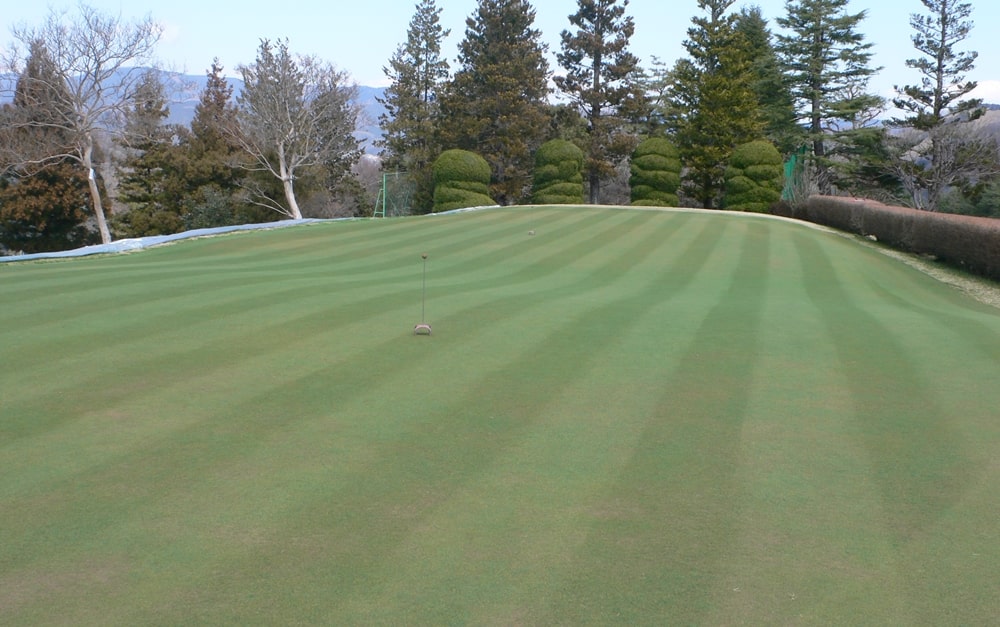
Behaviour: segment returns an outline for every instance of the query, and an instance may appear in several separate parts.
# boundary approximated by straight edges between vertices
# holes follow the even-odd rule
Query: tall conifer
[[[638,58],[627,50],[629,41],[634,32],[634,20],[625,14],[629,0],[578,0],[578,12],[568,17],[575,30],[564,30],[561,34],[561,51],[557,56],[558,63],[566,70],[565,75],[555,77],[554,82],[580,110],[587,123],[585,171],[589,185],[589,203],[599,203],[601,180],[611,174],[617,164],[635,148],[636,140],[626,127],[627,121],[638,116],[642,98],[640,94]]]
[[[465,36],[459,46],[459,68],[447,86],[441,102],[442,111],[441,126],[442,140],[445,147],[466,149],[482,155],[490,165],[493,177],[492,196],[504,205],[526,199],[530,194],[535,151],[545,138],[548,120],[547,83],[549,72],[540,31],[534,29],[535,11],[527,0],[480,0],[475,13],[467,19]]]
[[[200,189],[208,186],[227,194],[235,193],[241,173],[234,165],[241,153],[231,131],[237,124],[237,111],[233,98],[233,87],[223,75],[224,68],[216,57],[206,75],[206,83],[200,95],[190,127],[191,133],[184,138],[183,146],[186,152],[187,184],[186,196],[190,199],[201,195]]]
[[[751,59],[746,40],[735,27],[736,17],[725,13],[736,0],[699,0],[698,5],[707,15],[693,18],[684,46],[689,57],[678,61],[673,71],[674,84],[669,93],[671,101],[668,125],[673,127],[676,142],[687,170],[684,182],[685,192],[706,208],[718,207],[723,185],[723,175],[727,160],[736,146],[758,138],[764,132],[758,102],[752,86]]]
[[[786,32],[778,34],[776,47],[788,75],[800,119],[804,120],[817,162],[822,165],[828,152],[828,142],[831,134],[852,127],[856,130],[864,125],[863,119],[871,110],[880,106],[881,99],[867,92],[868,82],[881,68],[871,68],[872,46],[858,30],[868,12],[847,13],[848,0],[786,0],[787,15],[776,20]],[[820,191],[828,192],[831,181],[826,177],[820,177]]]
[[[759,7],[754,6],[742,9],[736,17],[735,28],[745,39],[750,60],[751,85],[757,99],[764,124],[764,136],[776,145],[785,154],[792,152],[800,146],[803,139],[803,132],[798,123],[791,91],[773,45],[773,36]]]
[[[74,144],[68,130],[59,126],[59,121],[72,112],[68,87],[59,75],[53,59],[42,42],[36,41],[31,44],[29,55],[15,85],[13,102],[0,108],[0,133],[4,150],[0,150],[0,170],[9,174],[0,179],[0,248],[29,253],[59,250],[92,243],[94,236],[85,226],[89,201],[86,171],[69,156],[54,160],[50,155],[70,152]],[[40,166],[30,163],[37,160],[46,161]]]
[[[921,77],[921,84],[896,87],[899,96],[893,100],[893,105],[911,114],[903,121],[918,128],[926,129],[940,124],[948,114],[966,111],[978,112],[982,100],[960,100],[977,86],[976,81],[966,81],[966,74],[973,69],[978,55],[976,51],[957,51],[956,46],[969,37],[973,24],[971,18],[972,4],[959,0],[921,0],[929,15],[911,14],[910,25],[915,32],[911,37],[914,47],[922,56],[905,61],[907,67],[918,71]]]
[[[379,119],[384,137],[376,143],[382,148],[383,168],[387,170],[405,169],[416,186],[413,204],[419,212],[428,212],[433,204],[433,187],[432,164],[441,150],[436,128],[439,111],[439,91],[449,72],[449,64],[441,54],[441,42],[451,32],[440,25],[441,10],[434,0],[420,0],[409,24],[406,42],[398,47],[383,72],[391,82],[380,101],[387,110]]]
[[[175,140],[180,130],[164,123],[169,114],[164,87],[155,72],[150,71],[137,85],[133,98],[133,105],[126,117],[123,147],[126,157],[118,168],[120,180],[118,190],[119,199],[129,207],[128,212],[111,217],[115,233],[119,237],[137,237],[175,233],[183,229],[181,198],[184,174],[179,165],[179,153]]]

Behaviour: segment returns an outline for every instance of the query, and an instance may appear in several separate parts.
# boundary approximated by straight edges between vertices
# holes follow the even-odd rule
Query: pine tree
[[[804,120],[818,165],[825,171],[829,134],[846,126],[863,127],[865,113],[880,106],[881,99],[866,92],[868,82],[880,68],[870,68],[872,43],[866,43],[858,28],[866,16],[866,11],[850,14],[846,10],[849,0],[787,0],[787,15],[775,21],[788,32],[778,35],[776,48],[786,70],[800,118]],[[818,182],[821,192],[828,193],[832,184],[832,179],[823,175]]]
[[[100,178],[96,169],[100,166],[98,138],[116,135],[121,130],[114,122],[121,117],[130,106],[129,99],[144,72],[143,65],[149,60],[162,28],[150,17],[134,23],[126,23],[120,17],[108,16],[85,4],[79,4],[79,16],[67,19],[66,14],[52,11],[44,24],[35,30],[17,26],[12,31],[15,40],[25,46],[43,45],[53,60],[54,71],[49,78],[36,79],[46,81],[53,79],[64,85],[72,84],[61,107],[53,111],[61,117],[51,119],[48,125],[50,129],[59,129],[73,144],[38,158],[37,148],[31,156],[26,151],[18,155],[22,163],[44,164],[64,161],[67,157],[80,164],[88,174],[87,181],[91,205],[102,241],[106,243],[112,241],[105,214]],[[12,50],[14,57],[21,52],[16,46]]]
[[[752,88],[751,59],[746,40],[735,27],[736,17],[724,15],[736,0],[699,0],[698,6],[707,12],[707,16],[693,18],[684,46],[690,58],[679,60],[673,71],[674,84],[670,92],[671,105],[668,125],[673,128],[676,142],[687,170],[684,182],[685,192],[706,208],[718,207],[723,187],[723,174],[729,157],[736,146],[758,138],[764,130],[757,99]]]
[[[228,225],[238,221],[235,215],[236,200],[243,172],[237,165],[244,155],[233,138],[237,123],[237,111],[233,98],[233,86],[226,80],[220,60],[216,57],[206,75],[206,83],[200,94],[190,126],[190,132],[183,136],[180,144],[185,180],[182,202],[184,206],[183,216],[186,228]],[[266,221],[270,216],[256,211],[252,221]]]
[[[950,114],[970,111],[974,117],[981,112],[981,100],[959,100],[977,87],[976,81],[966,81],[965,75],[973,69],[978,55],[976,51],[957,51],[955,47],[969,37],[973,24],[971,20],[972,4],[958,0],[920,0],[930,15],[910,14],[910,25],[915,32],[911,37],[914,47],[923,56],[905,61],[907,67],[918,71],[921,76],[921,84],[895,88],[900,97],[893,99],[893,105],[912,114],[899,122],[922,129],[928,129],[938,125]]]
[[[638,116],[642,102],[639,85],[638,58],[628,51],[629,40],[634,32],[634,19],[624,14],[629,0],[578,0],[578,12],[568,18],[575,31],[565,30],[561,33],[561,51],[557,56],[558,63],[566,70],[565,76],[556,76],[554,82],[581,111],[587,122],[585,171],[589,186],[589,203],[599,203],[601,179],[613,174],[616,165],[634,150],[637,139],[626,127],[627,121]]]
[[[29,57],[15,84],[13,102],[3,107],[0,125],[4,148],[0,170],[6,170],[8,175],[0,179],[0,247],[27,253],[61,250],[92,243],[95,235],[85,227],[89,199],[86,172],[68,155],[56,160],[51,156],[72,151],[73,141],[68,131],[58,123],[72,112],[69,92],[44,44],[36,40],[31,46]]]
[[[674,80],[673,69],[667,66],[666,62],[654,55],[651,59],[651,68],[640,68],[640,74],[638,79],[639,89],[643,98],[643,107],[639,126],[643,135],[650,137],[660,135],[668,125],[667,120],[674,117],[671,112],[673,105],[670,95]]]
[[[224,190],[235,191],[240,171],[233,166],[240,152],[239,147],[233,139],[233,130],[237,125],[237,111],[233,98],[233,87],[223,75],[224,68],[216,57],[206,75],[206,83],[199,97],[190,126],[190,133],[184,138],[183,145],[187,153],[188,163],[187,177],[191,193],[205,185],[212,184]]]
[[[757,99],[764,124],[764,136],[777,146],[780,152],[788,154],[796,150],[804,139],[802,129],[798,124],[794,103],[790,89],[773,44],[773,36],[759,7],[742,8],[736,17],[735,28],[746,41],[751,62],[752,88]]]
[[[895,121],[897,125],[912,127],[912,131],[893,134],[888,141],[892,159],[887,169],[897,176],[912,206],[936,211],[949,189],[955,189],[964,195],[974,196],[1000,173],[996,140],[968,123],[985,113],[980,99],[963,99],[977,84],[965,79],[965,74],[973,69],[977,52],[956,51],[956,46],[968,37],[972,28],[970,3],[953,0],[920,0],[931,15],[911,14],[910,23],[915,32],[910,39],[923,57],[907,60],[906,66],[921,73],[921,85],[896,88],[899,95],[892,103],[911,115]]]
[[[419,213],[430,211],[433,204],[433,161],[441,151],[436,128],[439,112],[439,91],[449,72],[449,63],[441,55],[441,42],[451,33],[440,25],[441,9],[436,6],[435,0],[420,0],[409,24],[406,43],[399,46],[383,71],[391,83],[380,100],[387,110],[379,119],[384,137],[375,144],[382,148],[383,169],[405,169],[416,186],[413,203]]]
[[[175,233],[183,230],[181,196],[183,175],[178,166],[178,149],[175,141],[180,129],[164,123],[169,114],[164,87],[154,72],[149,72],[137,85],[133,98],[133,108],[127,113],[123,137],[127,142],[123,147],[127,156],[118,169],[120,179],[117,197],[129,206],[128,212],[112,218],[112,227],[118,237],[137,237]]]
[[[98,242],[96,233],[86,228],[88,192],[86,173],[79,164],[68,160],[60,163],[51,164],[24,177],[12,181],[0,179],[0,248],[27,253],[49,252],[74,248]]]
[[[547,81],[549,73],[540,32],[532,27],[536,13],[527,0],[479,0],[477,11],[466,20],[466,34],[459,46],[459,68],[442,94],[440,131],[443,146],[465,149],[481,154],[490,165],[493,177],[492,196],[504,205],[526,199],[530,194],[535,151],[545,138],[548,128]]]

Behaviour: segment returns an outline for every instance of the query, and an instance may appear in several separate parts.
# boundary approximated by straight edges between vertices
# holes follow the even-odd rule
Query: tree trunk
[[[297,203],[294,191],[294,184],[293,186],[294,177],[288,169],[284,151],[282,146],[279,146],[278,154],[281,179],[284,193],[292,219],[302,219],[302,215]]]
[[[592,170],[589,174],[589,204],[598,204],[600,197],[600,177],[598,173]]]
[[[111,234],[106,221],[99,189],[96,179],[92,157],[93,151],[93,141],[88,135],[83,156],[83,165],[88,171],[88,185],[94,209],[101,238],[103,244],[109,244],[112,240]]]
[[[292,179],[286,177],[282,182],[286,199],[293,219],[302,219],[302,215],[297,203],[294,192]]]

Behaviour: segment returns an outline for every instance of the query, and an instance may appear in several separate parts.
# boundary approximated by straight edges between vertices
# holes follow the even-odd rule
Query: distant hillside
[[[207,76],[165,72],[163,78],[168,93],[170,97],[168,122],[189,125],[193,118],[196,105],[207,81]],[[356,134],[366,153],[377,154],[378,150],[374,145],[374,141],[382,136],[378,122],[379,116],[385,112],[385,108],[376,99],[384,94],[385,88],[378,87],[358,86],[358,94],[362,112],[358,130]],[[16,77],[9,75],[0,74],[0,105],[10,101]],[[1000,137],[1000,129],[995,112],[1000,111],[1000,103],[983,103],[990,114],[984,122],[989,132],[996,132]],[[243,83],[239,78],[227,77],[227,81],[233,88],[234,96],[242,91]]]
[[[170,73],[164,73],[164,82],[170,97],[168,123],[189,125],[194,116],[195,108],[207,82],[207,76]],[[371,154],[379,152],[372,144],[382,135],[378,123],[379,116],[386,110],[376,99],[384,94],[384,88],[358,86],[358,98],[362,113],[356,137],[361,141],[365,151]],[[234,97],[242,91],[243,82],[240,78],[227,77],[227,83],[233,87]]]
[[[169,106],[170,114],[166,122],[189,125],[193,118],[195,108],[207,82],[207,76],[164,72],[162,76],[170,101]],[[359,86],[358,93],[362,114],[356,135],[361,142],[365,151],[374,155],[378,151],[372,143],[382,135],[378,123],[379,116],[386,110],[376,99],[384,94],[384,88]],[[16,76],[0,74],[0,104],[11,102]],[[227,77],[227,83],[233,87],[234,97],[242,91],[243,81],[237,78]]]

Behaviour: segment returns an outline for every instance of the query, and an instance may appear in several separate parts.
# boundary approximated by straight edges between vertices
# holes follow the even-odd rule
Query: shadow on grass
[[[980,472],[966,453],[963,437],[952,425],[952,418],[928,390],[933,388],[913,366],[905,348],[895,340],[891,329],[859,305],[844,284],[848,279],[840,276],[818,239],[796,234],[794,241],[807,278],[806,291],[827,329],[840,363],[840,373],[849,384],[854,406],[853,419],[855,423],[858,443],[867,451],[873,477],[879,488],[886,518],[883,523],[898,547],[917,540],[958,502]]]

